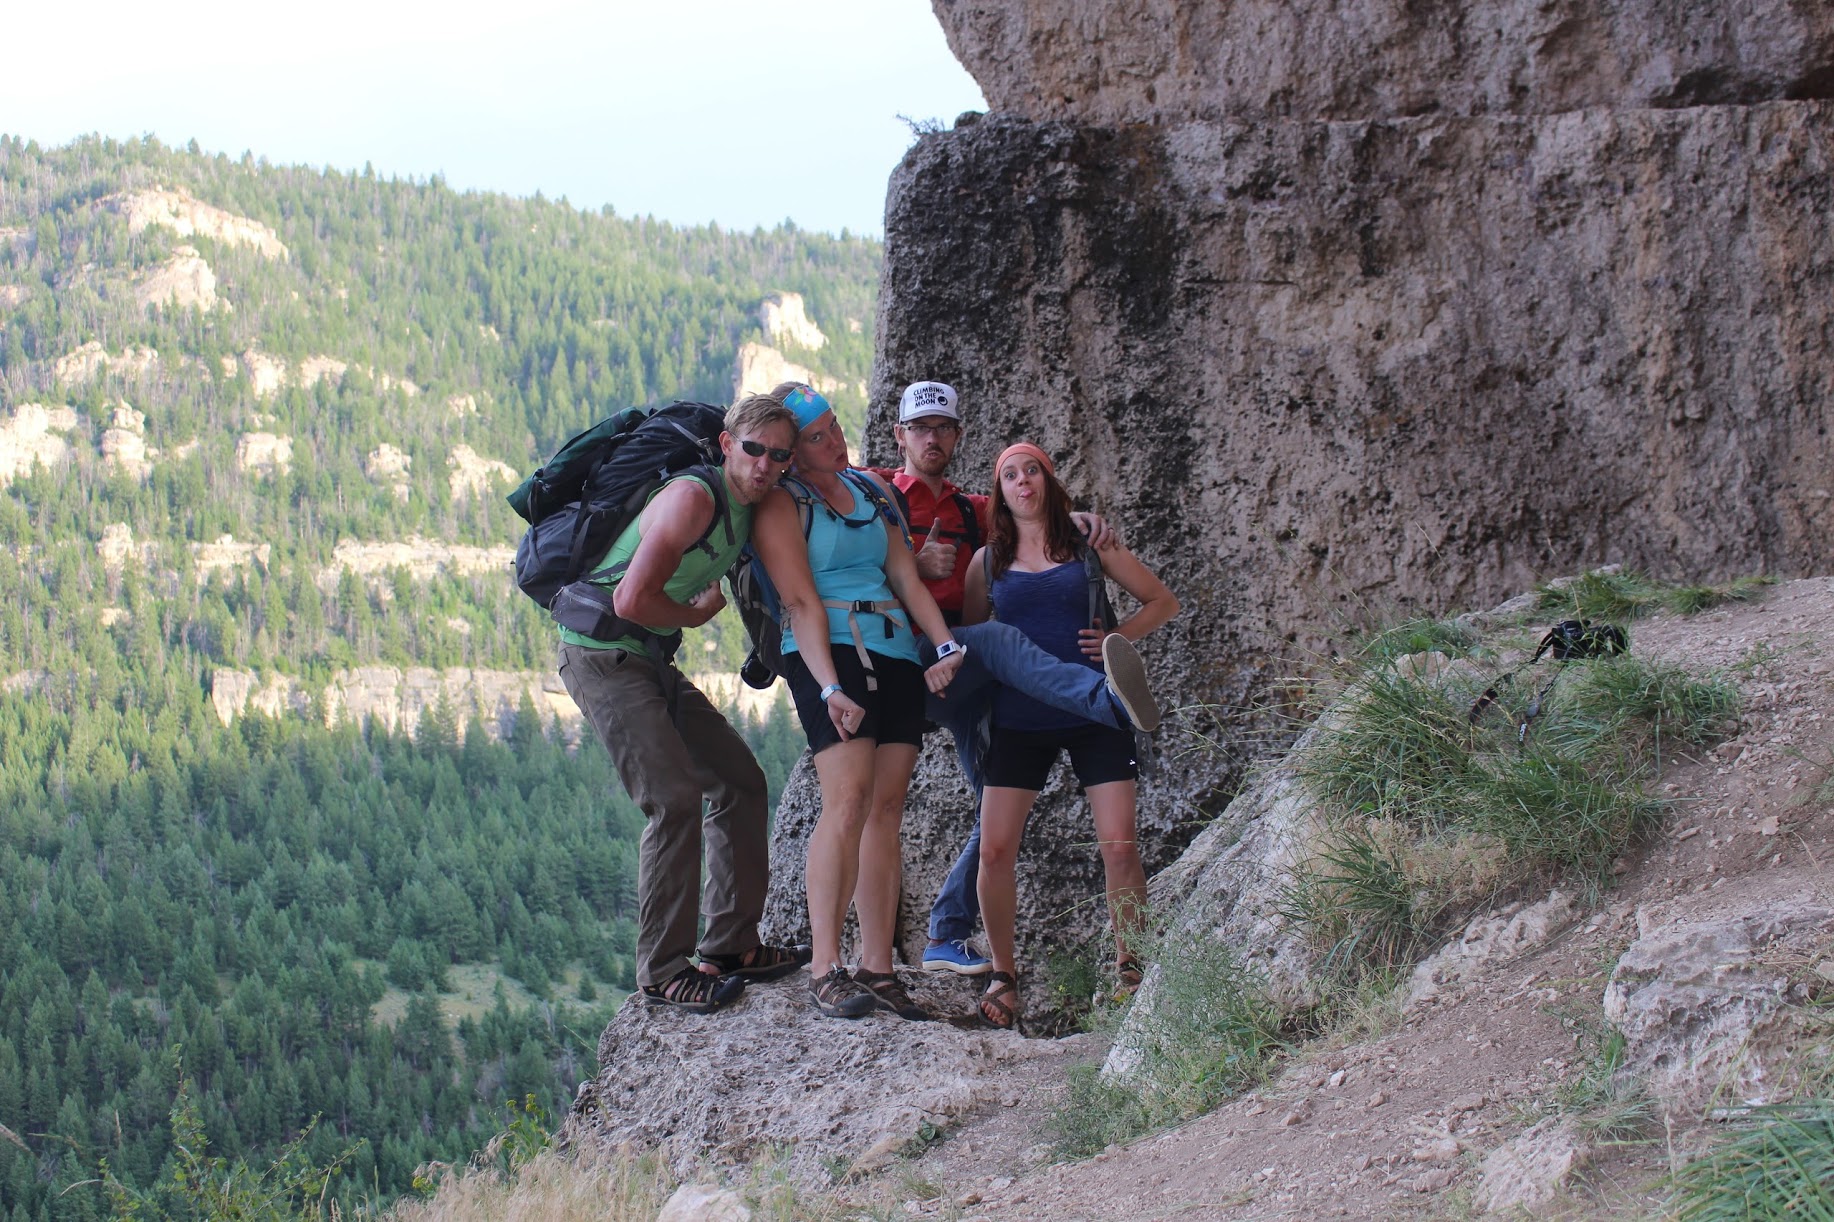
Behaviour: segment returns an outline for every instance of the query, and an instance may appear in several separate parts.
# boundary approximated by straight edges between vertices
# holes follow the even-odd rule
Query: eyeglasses
[[[740,439],[739,443],[744,452],[754,458],[768,455],[771,461],[778,463],[789,463],[793,456],[793,449],[768,447],[762,443],[751,439]]]
[[[958,432],[961,426],[955,422],[946,422],[937,425],[909,424],[903,426],[906,432],[914,435],[927,436],[936,436]]]

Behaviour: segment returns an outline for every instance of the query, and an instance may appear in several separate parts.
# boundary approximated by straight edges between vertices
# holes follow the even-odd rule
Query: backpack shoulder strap
[[[911,521],[911,513],[908,497],[904,489],[898,483],[894,478],[887,481],[891,496],[897,508],[900,518],[908,525]],[[918,527],[910,526],[910,530],[913,535],[920,532]]]
[[[979,549],[983,540],[978,515],[970,498],[958,488],[952,495],[962,519],[964,540],[970,554]]]
[[[717,556],[717,549],[711,545],[711,536],[715,527],[722,521],[727,522],[728,534],[732,533],[730,518],[731,504],[722,471],[718,468],[702,464],[690,467],[678,472],[676,478],[683,476],[695,477],[707,487],[714,501],[714,511],[707,526],[689,550],[699,548],[711,556]]]
[[[785,475],[780,484],[790,495],[798,510],[805,542],[809,539],[812,528],[814,502],[820,499],[818,494],[804,482],[793,476]]]
[[[1078,540],[1077,547],[1085,571],[1088,587],[1088,611],[1087,622],[1106,631],[1114,631],[1116,618],[1108,596],[1104,570],[1097,550],[1084,542]]]
[[[842,474],[875,508],[877,512],[897,526],[907,548],[912,548],[912,539],[908,518],[870,475],[853,468],[846,468]]]
[[[997,620],[998,616],[993,591],[994,583],[993,560],[992,549],[989,547],[982,551],[982,557],[983,575],[986,586],[986,595],[988,603],[989,620]]]

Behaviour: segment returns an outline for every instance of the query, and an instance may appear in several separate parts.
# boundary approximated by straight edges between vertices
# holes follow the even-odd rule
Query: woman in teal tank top
[[[826,400],[804,385],[777,387],[800,424],[792,481],[773,491],[757,509],[752,541],[784,608],[784,672],[809,742],[822,793],[822,811],[809,840],[806,875],[813,954],[811,970],[816,1005],[829,1016],[858,1017],[882,1006],[912,1020],[931,1017],[911,1000],[892,970],[892,948],[901,883],[900,819],[924,724],[924,691],[942,692],[961,664],[962,654],[918,573],[900,523],[886,518],[874,501],[890,505],[890,494],[874,475],[850,469],[846,439]],[[841,963],[840,936],[850,902],[857,910],[861,942],[859,969],[850,976]],[[929,636],[944,656],[926,672],[919,667],[913,628]]]

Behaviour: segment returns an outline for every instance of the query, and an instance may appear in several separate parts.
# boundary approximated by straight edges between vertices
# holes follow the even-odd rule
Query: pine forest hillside
[[[0,1141],[0,1218],[106,1216],[97,1166],[142,1189],[168,1169],[181,1080],[214,1154],[259,1164],[318,1119],[306,1151],[322,1162],[355,1145],[332,1192],[350,1203],[400,1194],[424,1161],[461,1159],[505,1125],[507,1100],[559,1111],[592,1066],[605,1013],[629,987],[638,816],[597,750],[574,750],[551,693],[552,628],[508,580],[507,559],[522,527],[501,494],[562,440],[615,407],[682,397],[729,403],[739,369],[805,368],[855,423],[863,417],[880,249],[874,241],[778,229],[741,234],[405,182],[93,138],[56,150],[0,136],[0,847],[0,1123],[21,1141]],[[778,786],[800,748],[786,716],[738,715]],[[685,647],[717,670],[742,657],[738,627],[723,617]],[[417,683],[422,697],[365,717],[364,685]],[[498,708],[462,698],[490,680]]]

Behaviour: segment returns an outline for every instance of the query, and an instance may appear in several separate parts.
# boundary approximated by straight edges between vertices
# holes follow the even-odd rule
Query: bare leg
[[[891,972],[902,869],[900,834],[903,807],[918,751],[915,745],[889,744],[878,747],[874,757],[871,804],[859,845],[858,879],[854,894],[861,934],[860,967],[871,972]]]
[[[1106,894],[1114,930],[1117,960],[1131,958],[1129,939],[1139,934],[1145,919],[1146,881],[1137,843],[1136,781],[1126,780],[1091,786],[1087,791],[1104,868]]]
[[[853,898],[859,869],[860,843],[870,804],[876,742],[858,738],[828,747],[813,757],[822,793],[822,812],[807,844],[806,881],[813,950],[812,973],[818,977],[841,962],[840,937],[848,907]]]
[[[1025,822],[1037,791],[995,787],[983,789],[981,823],[981,849],[978,885],[983,921],[995,970],[1016,975],[1015,934],[1016,891],[1015,871],[1016,859]]]

